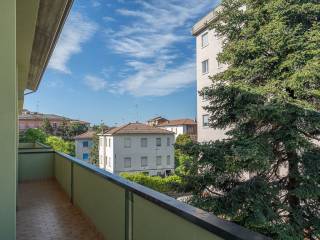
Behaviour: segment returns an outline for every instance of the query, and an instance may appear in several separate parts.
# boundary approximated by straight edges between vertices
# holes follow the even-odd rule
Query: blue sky
[[[195,118],[196,112],[195,38],[191,35],[191,28],[196,21],[210,11],[216,4],[217,0],[80,0],[76,0],[37,92],[26,96],[24,107],[30,110],[63,115],[67,117],[84,120],[97,124],[103,122],[109,125],[118,125],[129,122],[137,121],[144,121],[157,115],[161,115],[169,119],[180,118]]]

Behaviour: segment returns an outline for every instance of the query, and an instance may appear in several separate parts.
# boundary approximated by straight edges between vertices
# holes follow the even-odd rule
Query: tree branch
[[[309,138],[311,138],[315,140],[320,141],[320,138],[312,135],[302,130],[298,129],[298,132],[302,133],[304,135]]]

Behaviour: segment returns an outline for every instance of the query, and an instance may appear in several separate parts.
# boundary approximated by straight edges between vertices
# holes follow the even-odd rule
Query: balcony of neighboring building
[[[19,148],[18,177],[19,181],[18,192],[17,221],[17,239],[80,239],[137,240],[175,240],[179,239],[188,240],[242,239],[266,239],[266,237],[248,230],[235,224],[220,219],[211,214],[176,200],[170,197],[137,184],[128,181],[98,168],[90,164],[61,153],[56,152],[49,148],[39,144],[21,144]]]

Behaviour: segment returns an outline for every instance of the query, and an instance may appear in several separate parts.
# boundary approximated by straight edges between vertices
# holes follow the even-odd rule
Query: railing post
[[[71,183],[70,192],[70,200],[73,205],[74,203],[74,164],[71,160],[71,172],[70,176],[71,174],[70,185]]]
[[[133,240],[133,193],[126,189],[125,192],[125,240]]]

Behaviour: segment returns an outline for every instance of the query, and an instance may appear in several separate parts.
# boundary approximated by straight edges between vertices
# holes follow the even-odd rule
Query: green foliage
[[[95,133],[93,136],[93,142],[90,154],[90,163],[95,164],[93,165],[98,165],[99,163],[99,136],[96,134],[102,133],[108,130],[110,128],[104,124],[100,124],[102,125],[94,125],[92,128],[93,131],[95,131]]]
[[[69,126],[68,132],[70,137],[74,137],[78,135],[82,134],[88,131],[88,127],[84,124],[78,123],[71,123]]]
[[[93,125],[91,128],[92,130],[98,133],[100,133],[108,130],[109,128],[108,126],[103,123],[99,125]]]
[[[72,140],[75,136],[79,135],[88,131],[88,127],[84,124],[78,123],[70,123],[66,120],[64,120],[60,126],[57,129],[54,135],[62,137],[63,139],[68,141]]]
[[[320,147],[314,142],[319,141],[320,129],[320,16],[320,2],[316,0],[223,0],[219,11],[211,27],[224,39],[222,52],[218,57],[219,62],[228,66],[226,70],[212,77],[212,86],[201,90],[201,96],[210,104],[205,108],[210,114],[210,126],[214,128],[227,128],[228,139],[201,145],[196,144],[190,148],[183,148],[183,153],[189,155],[191,160],[184,177],[194,194],[192,201],[195,205],[254,230],[270,236],[275,239],[320,239]],[[244,177],[248,172],[253,173],[251,178]]]
[[[185,145],[193,143],[192,142],[192,140],[190,136],[186,134],[181,134],[177,136],[175,143],[178,146]]]
[[[185,134],[182,134],[178,136],[175,143],[175,171],[177,175],[187,174],[186,173],[186,168],[190,163],[191,159],[189,155],[185,154],[183,151],[183,149],[192,147],[193,143],[193,142],[189,135]]]
[[[69,128],[68,123],[66,119],[64,119],[61,125],[59,125],[54,135],[59,136],[63,139],[65,140],[69,140],[71,138]]]
[[[177,189],[181,184],[181,178],[178,176],[174,175],[162,178],[163,177],[157,176],[149,176],[142,173],[134,173],[136,174],[130,173],[121,173],[120,176],[126,179],[137,183],[153,189],[160,192],[172,192],[177,190]]]
[[[90,153],[90,163],[98,166],[99,162],[99,137],[96,132],[93,135],[92,143],[92,147]]]
[[[53,148],[56,151],[60,152],[73,156],[75,156],[75,146],[74,142],[68,141],[63,140],[61,137],[53,136],[49,136],[46,140],[46,144]]]
[[[50,122],[46,117],[44,120],[41,128],[46,134],[51,135],[54,133],[54,130],[50,123]]]
[[[29,128],[31,129],[27,129],[25,133],[24,133],[20,139],[21,142],[35,143],[36,142],[45,143],[46,141],[47,136],[45,132],[40,129],[34,128],[36,129]]]

